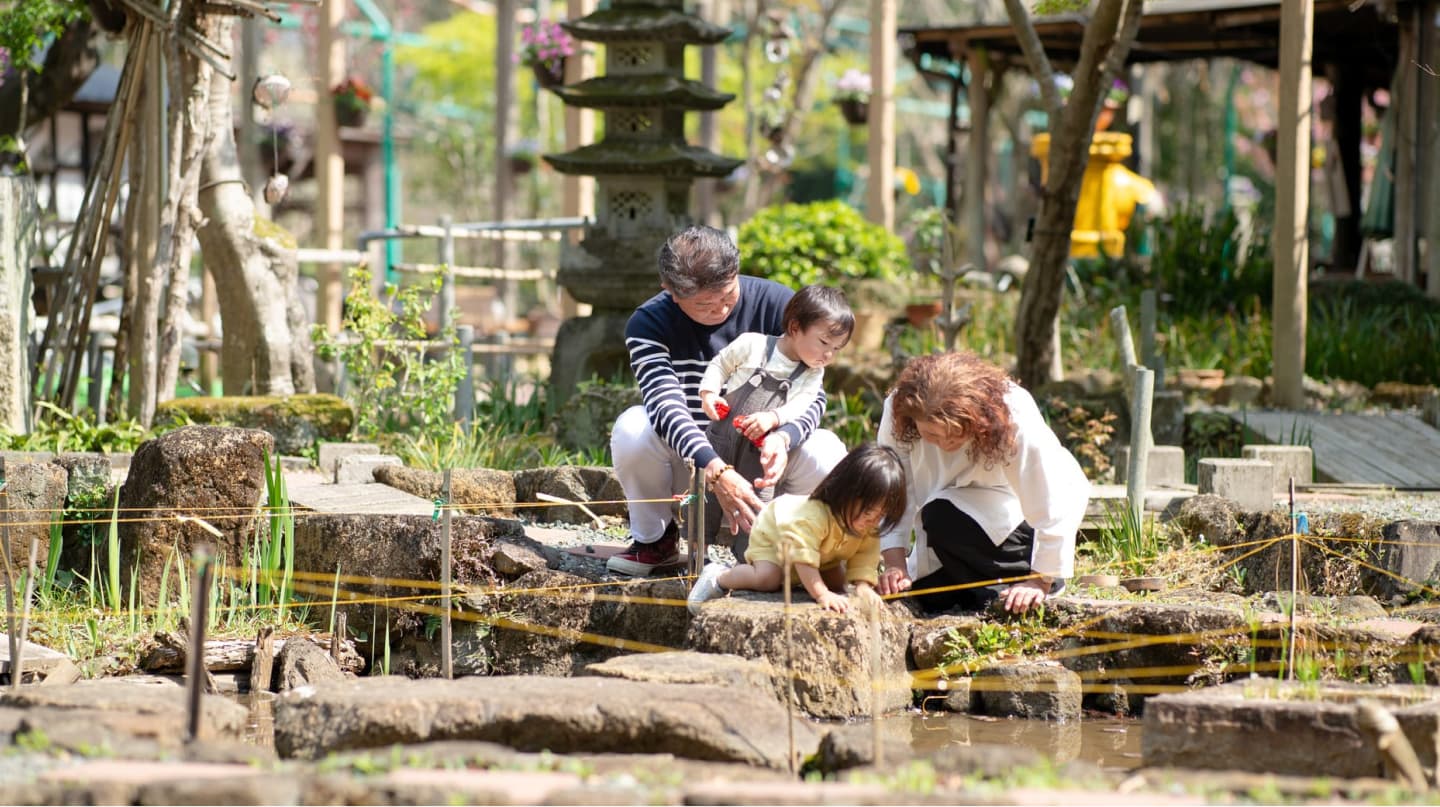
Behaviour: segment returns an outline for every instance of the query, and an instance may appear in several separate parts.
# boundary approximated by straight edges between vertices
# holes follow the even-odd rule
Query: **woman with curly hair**
[[[917,357],[904,368],[884,404],[878,443],[898,450],[908,482],[906,516],[881,538],[884,569],[878,585],[881,594],[942,589],[916,596],[926,610],[981,609],[999,597],[1007,611],[1024,612],[1058,591],[1073,572],[1075,538],[1086,510],[1090,486],[1078,463],[1050,429],[1030,394],[993,365],[968,352]]]

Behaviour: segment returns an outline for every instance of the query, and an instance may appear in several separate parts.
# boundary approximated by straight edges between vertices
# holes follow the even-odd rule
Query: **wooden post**
[[[564,175],[562,182],[562,215],[569,217],[594,217],[595,183],[593,176]],[[564,114],[566,151],[570,151],[595,142],[595,114],[592,110],[566,105]],[[582,46],[565,61],[565,84],[575,84],[595,74],[593,52]],[[580,19],[595,9],[595,0],[567,0],[567,13],[570,20]],[[562,317],[574,317],[582,313],[579,303],[562,287],[559,294]],[[582,234],[577,229],[570,237],[576,242]],[[585,314],[590,308],[586,304]]]
[[[442,334],[453,324],[453,314],[456,299],[454,270],[455,258],[455,242],[452,216],[448,213],[440,216],[439,225],[443,231],[440,247],[440,256],[442,281],[438,297],[438,321]]]
[[[314,89],[317,94],[315,171],[318,195],[315,225],[321,248],[336,250],[343,248],[344,204],[344,163],[334,105],[331,101],[330,90],[344,79],[346,71],[345,42],[340,29],[345,17],[345,0],[322,0],[318,27],[319,69]],[[342,266],[338,264],[324,264],[319,267],[319,282],[316,319],[332,334],[340,332],[343,291]]]
[[[1428,193],[1428,199],[1419,207],[1425,212],[1423,219],[1417,222],[1419,232],[1427,246],[1424,265],[1426,270],[1426,292],[1429,297],[1440,299],[1440,119],[1440,79],[1434,71],[1440,61],[1440,25],[1430,21],[1417,31],[1420,58],[1417,65],[1406,65],[1404,69],[1412,70],[1419,80],[1419,120],[1421,124],[1418,140],[1422,147],[1418,155],[1422,170],[1420,187]],[[1440,4],[1433,0],[1427,0],[1418,6],[1421,20],[1435,21],[1440,13]]]
[[[474,370],[474,327],[470,325],[461,325],[456,328],[457,349],[461,352],[462,364],[464,372],[455,394],[454,418],[466,431],[470,429],[475,409]]]
[[[970,78],[967,88],[970,114],[970,124],[967,147],[964,199],[966,228],[969,234],[967,245],[968,261],[976,270],[985,271],[987,267],[985,251],[986,219],[985,191],[989,161],[989,95],[986,85],[990,70],[988,55],[984,49],[971,47],[966,55]]]
[[[690,492],[693,498],[690,507],[691,516],[689,528],[687,532],[687,544],[689,552],[689,573],[698,578],[706,562],[707,554],[705,529],[706,517],[705,513],[707,490],[704,468],[692,468]]]
[[[187,743],[198,740],[201,720],[201,698],[209,673],[204,662],[205,638],[208,615],[208,592],[213,579],[213,568],[209,546],[202,545],[195,548],[192,554],[192,566],[195,572],[190,619],[190,633],[187,657]]]
[[[13,566],[10,547],[9,511],[8,488],[4,456],[0,456],[0,554],[3,554],[7,635],[9,647],[9,659],[11,663],[12,689],[19,689],[19,680],[14,668],[14,661],[19,655],[19,637],[15,619],[16,613],[12,574]]]
[[[784,638],[786,654],[785,674],[787,690],[786,704],[788,749],[787,755],[789,772],[793,775],[796,771],[797,759],[796,743],[794,733],[794,711],[796,699],[794,685],[795,678],[792,627],[792,575],[793,571],[792,550],[788,539],[782,539],[781,543],[782,565],[782,582],[784,606],[783,616]]]
[[[1304,375],[1309,262],[1307,232],[1310,174],[1312,93],[1311,88],[1312,31],[1314,0],[1282,0],[1280,34],[1280,78],[1278,94],[1278,148],[1274,240],[1273,309],[1273,344],[1274,402],[1280,408],[1300,409],[1305,406]]]
[[[1153,289],[1146,289],[1141,292],[1140,303],[1141,307],[1140,322],[1140,363],[1154,371],[1156,366],[1157,295]]]
[[[31,600],[33,595],[35,570],[35,558],[38,553],[39,541],[38,537],[32,537],[30,541],[26,582],[22,603],[22,616],[19,631],[18,645],[15,654],[11,656],[12,678],[12,687],[17,690],[23,680],[23,655],[28,636],[29,619],[31,610]]]
[[[697,222],[712,225],[719,223],[718,213],[716,207],[716,187],[718,180],[706,178],[695,181],[695,218]],[[699,145],[712,152],[719,152],[719,136],[717,124],[718,112],[711,111],[700,114]],[[718,46],[708,46],[701,49],[701,81],[706,87],[718,87]],[[703,5],[707,21],[720,26],[728,25],[730,13],[730,0],[707,0]]]
[[[509,211],[509,197],[512,192],[512,173],[509,161],[508,148],[512,108],[515,104],[515,81],[514,56],[516,0],[495,0],[496,27],[495,72],[494,153],[495,161],[492,218],[497,222],[506,221]],[[506,305],[506,317],[513,317],[513,282],[501,279],[496,282],[497,293]],[[503,238],[493,240],[493,267],[506,268],[507,241]]]
[[[346,640],[347,634],[347,614],[343,611],[337,614],[335,630],[332,634],[330,648],[332,659],[336,662],[337,666],[341,666],[342,652],[343,645]]]
[[[274,659],[274,628],[270,626],[264,626],[258,629],[251,667],[250,688],[252,693],[270,691]]]
[[[442,673],[447,680],[453,679],[451,587],[452,539],[451,527],[452,511],[450,504],[451,494],[452,470],[446,467],[443,477],[441,515],[442,526],[441,595],[443,614],[441,627],[442,641]]]
[[[1395,117],[1395,178],[1415,178],[1415,182],[1401,180],[1394,182],[1394,264],[1397,278],[1406,283],[1414,283],[1417,277],[1417,199],[1422,190],[1419,180],[1418,135],[1420,127],[1418,119],[1419,99],[1418,83],[1423,75],[1416,66],[1419,42],[1423,27],[1420,4],[1412,2],[1408,16],[1403,10],[1399,12],[1397,66],[1391,102]]]
[[[870,705],[872,725],[873,765],[876,770],[884,770],[884,761],[883,744],[880,721],[882,711],[881,702],[881,691],[883,666],[881,662],[881,634],[880,625],[882,602],[877,595],[865,598],[869,616],[869,634],[871,663],[870,667],[871,681],[871,701]]]
[[[868,177],[866,214],[869,221],[893,230],[894,221],[895,131],[895,83],[897,48],[897,0],[873,0],[870,5],[870,69],[872,89],[869,105]]]
[[[1133,339],[1131,335],[1126,308],[1122,305],[1111,309],[1110,314],[1111,323],[1120,352],[1122,367],[1122,377],[1128,401],[1132,400],[1135,387],[1135,369],[1138,365]]]
[[[1148,455],[1152,444],[1151,431],[1151,417],[1154,373],[1147,367],[1134,367],[1134,388],[1131,405],[1131,442],[1127,475],[1127,493],[1128,503],[1137,525],[1142,525],[1148,469]]]

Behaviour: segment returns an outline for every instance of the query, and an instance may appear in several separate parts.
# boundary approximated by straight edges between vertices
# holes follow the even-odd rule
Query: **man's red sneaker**
[[[685,563],[678,551],[678,529],[673,521],[659,540],[651,543],[644,543],[634,540],[626,550],[609,558],[607,562],[607,568],[610,572],[634,576],[649,576],[656,568],[678,566]]]

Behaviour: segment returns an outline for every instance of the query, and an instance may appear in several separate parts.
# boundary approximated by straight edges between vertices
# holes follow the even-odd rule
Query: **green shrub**
[[[807,204],[786,204],[765,208],[740,227],[738,241],[744,273],[771,279],[795,289],[817,283],[845,286],[862,279],[894,280],[908,272],[909,261],[904,242],[885,228],[866,221],[860,213],[842,202],[832,200]]]

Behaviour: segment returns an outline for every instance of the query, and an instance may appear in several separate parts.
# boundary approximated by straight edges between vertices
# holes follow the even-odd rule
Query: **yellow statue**
[[[1099,258],[1102,254],[1118,256],[1124,252],[1126,231],[1138,205],[1143,205],[1149,215],[1161,213],[1163,200],[1152,182],[1126,168],[1121,162],[1132,154],[1132,138],[1127,133],[1095,132],[1090,149],[1090,159],[1085,169],[1072,232],[1070,254],[1071,258]],[[1048,181],[1048,156],[1050,136],[1047,132],[1034,135],[1030,154],[1040,160],[1043,183]]]

